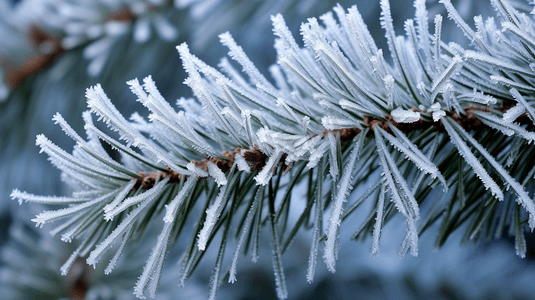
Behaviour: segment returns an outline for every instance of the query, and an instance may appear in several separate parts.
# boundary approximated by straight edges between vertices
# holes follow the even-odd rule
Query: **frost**
[[[503,115],[503,122],[506,123],[510,123],[514,122],[517,118],[525,112],[525,108],[522,105],[518,104],[515,106],[514,106],[506,111]]]
[[[209,173],[204,170],[197,167],[196,167],[194,163],[191,162],[186,165],[187,169],[197,176],[200,177],[208,177]]]
[[[420,118],[420,114],[419,112],[415,112],[411,110],[404,110],[400,107],[399,107],[392,111],[391,110],[391,115],[396,123],[410,123],[417,122]]]
[[[275,221],[275,216],[274,211],[270,211],[270,220],[272,239],[273,250],[272,251],[272,260],[275,277],[277,295],[279,299],[287,299],[288,297],[283,265],[282,264],[280,247],[279,242],[279,238]]]
[[[529,85],[523,84],[514,80],[509,79],[502,76],[495,75],[491,75],[490,78],[491,79],[493,83],[500,84],[507,87],[512,87],[522,91],[528,92],[532,93],[535,92],[535,88]]]
[[[454,76],[462,65],[463,59],[458,56],[454,56],[450,64],[439,76],[439,77],[434,79],[432,87],[432,93],[430,97],[430,101],[434,101],[439,92],[442,91],[443,87],[447,84],[449,79]]]
[[[365,56],[369,58],[372,53],[377,53],[378,49],[361,15],[358,10],[356,5],[348,9],[348,12],[346,16],[351,29],[351,31],[349,31],[356,41],[361,51]]]
[[[135,196],[127,198],[121,203],[117,206],[110,210],[105,213],[104,217],[107,222],[113,219],[113,217],[130,207],[146,200],[147,199],[152,199],[161,193],[169,180],[169,178],[166,178],[160,181],[149,190],[145,192]]]
[[[102,254],[103,254],[112,247],[113,243],[118,239],[120,235],[124,233],[136,219],[141,212],[147,208],[147,207],[153,200],[152,198],[148,198],[137,207],[129,213],[109,235],[98,245],[95,248],[90,254],[86,261],[88,265],[92,265],[95,266],[98,262]]]
[[[114,184],[120,185],[124,181],[128,180],[128,176],[113,169],[104,167],[86,159],[80,159],[80,158],[68,153],[53,143],[43,135],[39,134],[36,138],[36,144],[41,148],[41,152],[46,152],[49,156],[49,160],[61,170],[67,173],[77,174],[77,176],[82,177],[89,185],[92,181],[94,187],[110,187]]]
[[[446,112],[441,109],[441,107],[440,103],[436,102],[426,111],[431,112],[432,112],[433,121],[436,122],[438,122],[442,117],[446,116]]]
[[[219,186],[226,185],[227,183],[227,179],[225,175],[218,166],[213,163],[210,161],[207,162],[209,175],[213,177],[218,185]]]
[[[137,181],[136,179],[133,179],[125,186],[124,187],[114,199],[113,201],[106,205],[103,209],[106,214],[116,207],[123,201],[133,187]]]
[[[197,177],[191,175],[186,181],[184,185],[180,191],[170,203],[166,205],[166,213],[163,219],[165,223],[172,223],[175,219],[177,211],[185,199],[189,194],[194,187],[197,181]]]
[[[390,154],[388,152],[380,131],[374,131],[377,148],[384,176],[392,194],[392,198],[398,210],[404,217],[407,223],[407,231],[411,248],[411,252],[415,257],[418,252],[418,233],[415,225],[418,218],[419,220],[419,210],[418,205],[405,180],[401,175],[399,170]]]
[[[450,121],[451,125],[455,127],[457,131],[461,133],[466,140],[481,153],[490,164],[503,179],[507,185],[511,187],[518,197],[517,201],[528,211],[529,215],[530,221],[535,218],[535,204],[530,198],[528,193],[521,184],[517,181],[486,151],[484,147],[479,144],[476,140],[467,133],[456,123]],[[529,221],[529,225],[532,230],[535,228],[535,223]],[[501,198],[497,197],[499,200],[503,200],[503,194],[501,194]],[[447,132],[451,134],[449,129]],[[447,126],[451,129],[450,125]]]
[[[128,123],[111,102],[100,85],[99,84],[86,90],[86,95],[88,107],[95,113],[99,116],[99,120],[102,119],[113,129],[117,131],[121,134],[121,138],[130,143],[134,143],[135,139],[140,135],[129,128]]]
[[[307,165],[308,168],[311,169],[315,167],[319,161],[323,156],[329,146],[329,142],[325,139],[316,149],[312,150],[311,149],[311,154],[309,158],[309,161]]]
[[[258,70],[250,60],[245,53],[241,47],[237,45],[229,32],[225,32],[219,36],[221,43],[230,49],[229,56],[243,66],[243,71],[249,75],[254,84],[260,84],[266,87],[274,88],[272,86],[266,79]]]
[[[395,80],[393,76],[389,74],[390,75],[386,75],[383,79],[384,84],[387,91],[388,101],[388,107],[391,108],[393,107],[396,97],[395,96],[395,91],[394,86]]]
[[[422,171],[432,176],[432,178],[437,178],[437,176],[446,189],[447,188],[447,184],[444,178],[440,173],[437,166],[430,161],[399,129],[395,128],[395,126],[389,126],[393,132],[398,138],[397,139],[379,127],[377,129],[382,137],[384,137],[397,149],[402,152]]]
[[[238,240],[237,245],[232,261],[229,271],[229,277],[228,282],[233,283],[237,280],[236,278],[237,268],[237,264],[240,253],[241,248],[245,241],[246,236],[250,229],[257,210],[257,208],[263,196],[264,187],[262,184],[257,191],[253,203],[250,208],[247,214],[246,219],[242,231]]]
[[[123,239],[119,247],[114,255],[110,261],[110,262],[104,271],[105,274],[108,275],[112,272],[117,262],[125,247],[127,242],[131,236],[133,232],[133,227],[131,224],[130,229],[127,229],[127,232],[124,234]]]
[[[473,41],[481,51],[488,53],[487,49],[488,45],[482,41],[470,27],[462,18],[457,11],[453,6],[450,0],[442,0],[438,2],[443,3],[448,13],[448,17],[453,20],[462,31],[469,41]]]
[[[485,105],[496,104],[497,102],[496,98],[492,97],[493,96],[483,94],[482,92],[478,92],[474,89],[472,93],[468,93],[459,95],[458,100],[473,102],[483,104]]]
[[[434,38],[433,42],[435,47],[433,49],[433,60],[435,64],[435,69],[437,73],[441,72],[442,70],[440,45],[441,43],[442,21],[442,15],[438,14],[434,17],[435,29]],[[432,89],[435,90],[435,88]]]
[[[420,82],[417,84],[417,88],[419,92],[419,94],[423,96],[426,101],[426,102],[430,102],[430,96],[428,91],[424,82]],[[419,105],[422,106],[424,105]]]
[[[339,228],[341,224],[341,217],[343,213],[343,209],[352,188],[351,181],[353,172],[357,161],[359,157],[359,153],[365,136],[361,134],[354,139],[354,147],[351,153],[343,174],[338,183],[337,193],[333,200],[334,203],[328,223],[328,226],[326,234],[327,238],[325,245],[324,259],[329,270],[334,273],[336,262],[338,256],[339,236]]]
[[[89,201],[92,198],[86,197],[68,197],[46,196],[42,196],[26,193],[28,192],[22,192],[15,188],[9,196],[14,200],[18,199],[18,203],[21,204],[24,202],[29,202],[45,204],[72,204]]]
[[[527,116],[531,119],[531,120],[535,125],[535,110],[526,100],[515,88],[514,88],[510,90],[510,92],[518,103],[523,106],[526,111]]]
[[[326,116],[321,119],[322,125],[325,129],[330,130],[336,130],[340,129],[347,128],[357,127],[357,122],[350,120],[346,119],[342,119],[330,116]]]
[[[219,239],[218,231],[224,230],[209,294],[212,299],[222,278],[227,236],[237,235],[238,241],[230,263],[228,282],[235,282],[239,257],[252,243],[252,258],[256,263],[262,227],[270,221],[276,287],[279,298],[288,297],[281,256],[300,227],[314,223],[306,280],[312,282],[316,269],[319,243],[325,240],[323,258],[329,271],[334,272],[338,257],[341,223],[374,193],[380,192],[357,235],[372,233],[371,254],[378,255],[384,223],[392,217],[391,205],[401,214],[407,230],[398,255],[418,254],[418,230],[424,230],[437,211],[424,209],[426,220],[419,229],[420,208],[418,202],[435,195],[433,191],[439,183],[447,190],[448,184],[455,186],[462,200],[458,212],[464,221],[475,211],[465,206],[482,190],[471,184],[463,185],[466,168],[461,163],[448,165],[447,155],[459,153],[478,178],[495,198],[503,200],[508,189],[518,203],[516,211],[503,215],[501,222],[516,234],[515,246],[519,255],[525,255],[524,226],[535,230],[535,204],[529,193],[535,170],[516,161],[528,155],[535,138],[531,126],[514,122],[524,114],[535,121],[532,51],[535,46],[533,21],[503,0],[492,1],[499,15],[500,26],[491,18],[474,17],[476,32],[461,17],[449,0],[441,0],[449,14],[474,46],[471,51],[441,39],[447,36],[441,15],[434,16],[434,34],[430,32],[425,0],[415,0],[416,18],[405,22],[405,36],[396,35],[389,0],[380,0],[381,20],[391,57],[386,61],[355,5],[346,12],[340,5],[318,19],[312,17],[300,27],[303,43],[297,44],[281,14],[272,17],[277,64],[269,69],[272,79],[266,79],[227,31],[218,37],[229,50],[230,59],[222,59],[217,70],[192,54],[185,42],[177,48],[188,76],[185,81],[197,99],[180,99],[176,109],[163,97],[150,76],[141,82],[134,78],[127,83],[134,96],[148,111],[147,117],[135,113],[128,120],[117,110],[100,85],[87,88],[86,95],[89,111],[82,113],[87,139],[76,132],[58,112],[52,119],[76,143],[72,152],[64,151],[43,135],[37,136],[36,143],[74,191],[71,197],[49,197],[13,190],[11,198],[23,202],[65,206],[60,209],[43,211],[32,220],[38,224],[62,221],[51,233],[65,241],[82,242],[61,268],[64,275],[79,257],[87,257],[86,262],[94,267],[112,247],[115,252],[104,272],[109,274],[133,237],[148,233],[155,216],[163,216],[163,226],[134,290],[136,297],[155,297],[167,249],[197,212],[198,223],[185,253],[181,284],[189,277],[207,250],[211,238]],[[68,36],[61,43],[80,46],[83,57],[91,58],[88,71],[95,76],[104,67],[114,41],[110,38],[124,34],[131,25],[115,22],[91,29],[95,36],[107,35],[98,41],[84,41]],[[145,4],[131,7],[138,18],[132,26],[134,41],[147,43],[155,32],[167,41],[176,38],[179,30]],[[306,209],[298,221],[286,218],[296,199],[292,189],[294,182],[309,183]],[[364,195],[346,207],[354,183],[361,185],[376,169],[380,178]],[[375,126],[372,134],[361,133],[351,142],[347,141],[350,129],[368,130],[370,118],[384,120],[390,128]],[[228,173],[211,159],[241,148],[240,153],[233,153],[235,163]],[[272,190],[271,182],[278,188],[288,188],[287,197],[272,197],[262,205],[266,185]],[[139,187],[141,172],[161,175],[152,187]],[[474,134],[468,131],[464,118],[479,120],[486,126]],[[93,123],[92,114],[107,125],[110,133]],[[71,33],[82,30],[81,24],[67,24]],[[493,135],[510,144],[494,145]],[[108,153],[109,147],[121,155],[120,160]],[[513,97],[517,105],[504,112]],[[460,125],[447,116],[456,116],[461,120]],[[166,0],[149,0],[157,6]],[[74,9],[66,7],[66,11],[75,16]],[[288,224],[296,226],[288,235]],[[480,221],[494,216],[488,212]],[[439,164],[450,181],[440,173]],[[96,18],[89,12],[83,18]],[[273,211],[276,203],[282,209]],[[325,213],[331,213],[324,223]]]
[[[433,106],[432,104],[428,110],[429,111],[433,112],[436,111],[440,110],[441,108],[441,107],[440,103],[437,102],[433,104]]]
[[[226,191],[228,186],[226,185],[221,188],[219,193],[213,204],[206,210],[206,217],[203,228],[201,230],[198,235],[198,240],[197,242],[199,250],[203,251],[206,249],[206,245],[209,237],[213,229],[216,224],[223,209],[223,202],[227,195]]]
[[[163,265],[163,261],[167,252],[167,247],[169,243],[169,239],[171,234],[171,230],[173,226],[173,223],[164,223],[164,227],[162,231],[158,237],[156,245],[154,246],[141,275],[138,280],[134,288],[134,293],[138,298],[145,299],[144,292],[147,285],[155,280],[156,284],[152,284],[153,286],[157,286],[157,282],[160,280],[161,272]],[[152,299],[156,293],[156,289],[148,289],[150,294]]]
[[[535,132],[528,131],[523,127],[515,123],[506,122],[505,120],[491,114],[480,112],[474,112],[474,114],[480,117],[481,121],[485,124],[500,131],[506,135],[511,136],[515,134],[520,137],[526,140],[530,143],[535,140]],[[514,107],[509,110],[510,112]],[[507,116],[510,117],[511,115]]]
[[[384,208],[385,193],[386,193],[384,186],[385,185],[381,185],[381,189],[379,193],[379,197],[377,206],[377,210],[376,221],[374,226],[373,235],[373,240],[371,248],[371,252],[374,257],[378,254],[380,242],[380,238],[382,229],[383,216]]]
[[[475,51],[467,50],[465,53],[465,58],[468,59],[473,60],[482,64],[488,65],[492,65],[501,70],[506,71],[523,74],[523,75],[532,76],[532,72],[530,69],[526,69],[513,64],[499,58],[493,57],[489,55],[483,54]]]
[[[510,168],[516,160],[518,157],[519,151],[524,145],[524,141],[523,141],[520,139],[514,139],[514,141],[512,143],[511,149],[506,161],[505,166],[505,167]]]
[[[80,204],[75,205],[70,207],[57,210],[49,211],[44,211],[36,216],[32,221],[36,223],[36,226],[40,226],[42,227],[45,223],[49,223],[59,219],[68,217],[81,212],[88,209],[92,206],[109,198],[109,194],[102,197]]]
[[[416,11],[415,14],[415,19],[417,24],[416,28],[418,33],[419,43],[418,45],[422,48],[426,58],[429,60],[431,57],[431,52],[429,40],[429,34],[428,13],[425,4],[426,0],[417,0],[413,2]]]
[[[251,173],[251,168],[247,162],[241,154],[237,153],[236,153],[234,157],[235,157],[235,161],[237,165],[238,170],[241,171],[248,173]]]
[[[254,178],[258,185],[260,185],[265,186],[269,181],[273,175],[273,171],[279,162],[281,157],[282,157],[283,153],[278,147],[273,154],[269,158],[266,164],[260,172]]]
[[[338,157],[338,145],[339,137],[338,135],[336,139],[331,131],[327,135],[327,140],[329,144],[329,150],[330,148],[329,157],[330,172],[331,178],[336,181],[339,174]]]
[[[65,262],[60,268],[61,275],[66,276],[68,273],[72,265],[76,259],[79,255],[79,253],[84,245],[85,244],[81,244],[69,257]]]
[[[489,175],[479,161],[470,150],[450,124],[449,120],[443,123],[447,131],[450,136],[452,143],[456,146],[459,151],[459,153],[464,159],[472,168],[475,173],[481,180],[485,186],[487,190],[490,188],[491,192],[498,200],[502,201],[504,198],[504,194],[496,183]]]
[[[386,32],[385,36],[387,40],[387,43],[393,59],[397,66],[402,70],[402,65],[400,61],[400,56],[397,49],[395,41],[396,39],[396,35],[394,30],[393,21],[391,14],[391,10],[389,1],[385,0],[380,0],[381,15],[380,20],[381,26]]]
[[[318,248],[321,236],[322,220],[324,206],[323,203],[323,189],[324,171],[322,168],[318,168],[318,175],[316,193],[315,199],[314,222],[313,234],[310,252],[309,257],[307,273],[307,282],[310,283],[313,281],[316,266],[317,262]]]

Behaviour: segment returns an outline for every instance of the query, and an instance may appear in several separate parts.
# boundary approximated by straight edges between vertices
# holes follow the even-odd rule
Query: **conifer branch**
[[[278,60],[273,70],[274,84],[259,71],[228,32],[220,35],[221,43],[229,48],[229,57],[244,69],[242,76],[228,60],[222,60],[220,71],[206,64],[191,53],[187,44],[180,44],[177,49],[188,77],[185,82],[192,90],[198,101],[178,112],[165,100],[150,77],[145,78],[142,85],[137,79],[127,82],[131,90],[149,112],[147,120],[137,115],[128,120],[118,111],[99,85],[86,90],[89,112],[84,114],[88,139],[84,141],[58,114],[54,119],[77,144],[70,155],[40,134],[37,143],[53,164],[63,171],[63,177],[77,192],[71,197],[42,197],[14,190],[11,197],[22,202],[61,204],[72,203],[71,207],[39,214],[34,221],[39,225],[63,218],[71,218],[53,231],[70,239],[83,240],[62,270],[67,273],[70,263],[82,255],[90,265],[99,264],[102,255],[120,243],[114,262],[128,244],[132,235],[163,216],[164,226],[135,287],[136,297],[155,296],[167,248],[178,239],[187,218],[194,218],[197,224],[182,261],[184,266],[181,283],[190,276],[220,229],[225,229],[214,273],[218,279],[230,227],[236,227],[238,240],[229,271],[229,282],[238,280],[237,262],[243,250],[253,241],[255,249],[260,226],[270,226],[274,269],[279,299],[288,297],[281,256],[306,218],[315,220],[307,280],[313,280],[320,240],[325,242],[324,260],[330,272],[336,271],[341,227],[365,200],[373,203],[373,210],[355,233],[355,237],[373,236],[371,255],[378,254],[382,227],[398,212],[403,216],[407,229],[398,253],[401,257],[409,250],[417,256],[419,235],[434,223],[442,222],[436,245],[441,246],[451,233],[467,221],[466,239],[477,239],[483,234],[501,236],[505,225],[514,228],[519,256],[525,256],[524,230],[535,228],[535,207],[530,192],[534,185],[533,147],[535,118],[531,89],[535,87],[533,39],[526,22],[535,27],[535,21],[501,1],[495,1],[506,31],[493,35],[497,27],[492,18],[485,22],[476,17],[476,32],[459,15],[449,0],[442,0],[450,16],[475,46],[471,51],[442,40],[442,17],[435,17],[435,34],[429,32],[424,1],[415,1],[416,19],[405,23],[407,37],[397,36],[394,30],[388,1],[383,0],[381,18],[393,63],[389,65],[372,39],[355,5],[345,14],[340,6],[335,7],[336,19],[330,13],[301,25],[304,47],[297,44],[281,15],[272,16]],[[289,231],[288,218],[291,201],[300,201],[293,192],[300,185],[311,190],[303,216]],[[420,210],[421,203],[434,201],[428,196],[440,186],[449,201],[430,216]],[[504,217],[496,229],[498,201],[513,202],[515,218]],[[354,202],[351,191],[372,176],[376,181],[367,193]],[[121,161],[111,160],[100,141],[107,143],[121,154]],[[90,119],[93,114],[108,126],[109,134],[95,127]],[[321,221],[328,210],[330,215],[323,238]],[[201,215],[192,217],[194,205],[202,206]],[[211,297],[215,294],[218,282],[212,282]],[[523,52],[508,55],[517,48]],[[262,219],[264,209],[270,214]]]

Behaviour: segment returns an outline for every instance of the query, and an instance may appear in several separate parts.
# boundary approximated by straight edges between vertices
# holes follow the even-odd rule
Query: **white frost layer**
[[[225,185],[227,184],[227,180],[225,175],[218,166],[213,163],[210,161],[208,161],[208,172],[215,180],[219,187],[220,186]]]
[[[446,116],[445,110],[444,112],[441,108],[441,107],[440,103],[437,102],[432,105],[431,106],[427,111],[432,113],[432,117],[434,122],[438,122],[442,117]]]
[[[404,110],[400,107],[399,107],[392,111],[391,110],[391,115],[396,123],[412,123],[418,121],[420,118],[420,114],[419,112],[415,112],[411,110]]]

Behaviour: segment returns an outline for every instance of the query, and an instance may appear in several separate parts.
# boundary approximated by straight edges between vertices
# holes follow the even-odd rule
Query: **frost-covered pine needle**
[[[383,217],[384,207],[385,194],[386,192],[384,186],[385,185],[381,185],[377,207],[377,211],[376,220],[374,227],[373,234],[373,239],[371,248],[371,252],[374,257],[378,254],[379,250],[380,239],[382,228]]]
[[[503,179],[507,185],[507,186],[511,187],[518,197],[518,202],[528,211],[529,215],[529,227],[533,230],[535,227],[535,203],[530,198],[528,193],[522,185],[517,181],[496,161],[494,157],[489,154],[484,147],[480,144],[472,137],[467,133],[457,124],[450,121],[450,123],[457,131],[461,133],[466,140],[475,148],[480,152],[496,171]]]
[[[224,207],[224,202],[228,201],[229,194],[228,190],[233,188],[235,183],[237,179],[237,175],[233,174],[230,185],[225,185],[221,188],[219,193],[214,202],[206,211],[206,217],[203,228],[201,230],[198,235],[198,240],[197,242],[199,250],[203,251],[206,249],[206,245],[214,227],[215,227]]]
[[[322,216],[324,207],[323,206],[323,183],[325,174],[324,169],[325,162],[317,170],[317,183],[315,199],[314,222],[313,234],[308,264],[307,273],[307,282],[312,284],[314,277],[316,267],[320,236],[322,229]]]
[[[369,202],[372,211],[354,236],[372,235],[371,254],[377,256],[383,225],[396,213],[402,214],[407,230],[398,254],[418,254],[418,233],[437,222],[443,223],[436,245],[441,245],[453,231],[466,221],[475,225],[469,228],[466,237],[475,237],[484,225],[499,223],[498,237],[508,225],[519,256],[526,255],[525,229],[535,229],[535,205],[528,192],[533,190],[535,168],[530,164],[535,142],[533,96],[535,77],[535,20],[503,0],[491,0],[498,15],[494,18],[474,17],[475,30],[464,20],[449,0],[442,0],[448,14],[468,39],[467,48],[447,40],[451,35],[440,14],[434,17],[434,33],[430,32],[425,0],[414,0],[415,18],[404,22],[404,36],[396,35],[389,0],[380,0],[381,20],[391,59],[376,44],[356,6],[345,11],[340,5],[318,18],[309,18],[301,27],[302,44],[295,40],[281,13],[272,17],[277,65],[270,66],[267,79],[227,31],[219,36],[221,43],[229,49],[229,59],[222,59],[218,70],[194,56],[186,42],[176,47],[188,77],[185,81],[197,99],[179,99],[176,109],[163,97],[151,76],[126,82],[134,96],[148,111],[147,118],[137,113],[125,119],[99,84],[85,90],[89,110],[81,114],[87,139],[75,131],[58,112],[52,119],[75,144],[71,153],[39,134],[35,141],[74,192],[70,197],[49,197],[13,190],[10,198],[23,202],[64,206],[58,209],[43,211],[33,220],[39,225],[58,221],[51,233],[69,242],[80,243],[61,269],[64,274],[79,256],[95,267],[109,249],[117,249],[104,272],[109,274],[135,234],[145,234],[152,223],[163,217],[164,224],[133,291],[138,298],[155,297],[167,251],[183,231],[194,213],[201,212],[185,255],[181,284],[190,276],[219,230],[225,228],[208,296],[213,300],[220,282],[230,228],[239,224],[237,245],[230,262],[228,282],[235,282],[239,257],[250,241],[253,246],[252,257],[256,263],[264,226],[270,226],[273,264],[278,298],[288,297],[281,256],[299,230],[314,222],[306,280],[311,283],[315,274],[319,243],[325,238],[324,259],[328,270],[334,273],[338,257],[341,227],[357,209]],[[92,59],[89,68],[94,73],[103,67],[113,41],[108,37],[81,46],[83,55]],[[290,208],[300,198],[293,186],[308,187],[306,210],[288,235]],[[437,200],[434,192],[440,182],[450,203],[445,214],[421,210],[419,204]],[[371,175],[380,178],[367,192],[345,209],[354,185],[361,186]],[[176,30],[156,13],[153,21],[156,32],[166,40],[176,36]],[[151,29],[146,19],[136,24],[135,41],[148,41]],[[108,28],[110,34],[123,35],[126,27],[116,24]],[[288,189],[281,202],[272,190],[273,186]],[[491,208],[506,207],[504,214],[490,214]],[[517,203],[496,206],[499,200],[516,199]],[[426,217],[421,229],[416,226],[421,214]],[[476,205],[492,193],[485,207]],[[93,123],[94,116],[109,128]],[[483,184],[464,182],[479,178]],[[205,209],[195,209],[201,199]],[[475,173],[463,167],[464,160]],[[264,195],[266,184],[272,194]],[[324,213],[331,213],[323,225]],[[275,212],[275,202],[282,208]],[[393,203],[397,212],[389,211]]]
[[[460,154],[467,163],[471,166],[473,170],[483,183],[486,189],[490,189],[492,194],[500,201],[504,199],[504,195],[502,191],[494,180],[490,176],[481,164],[461,138],[457,132],[455,131],[450,123],[449,119],[443,117],[443,124],[451,139],[453,144],[456,146]]]
[[[161,269],[163,265],[159,263],[167,253],[167,248],[169,241],[171,230],[174,224],[171,222],[165,222],[164,227],[160,235],[158,236],[156,245],[155,245],[143,270],[143,272],[140,276],[134,288],[134,293],[137,297],[141,299],[145,299],[144,292],[147,285],[154,281],[159,281],[161,274]],[[155,290],[149,290],[150,295],[155,295]],[[150,286],[157,286],[157,283]]]
[[[338,256],[339,238],[339,230],[341,223],[341,217],[343,213],[344,205],[352,188],[351,181],[354,170],[364,138],[364,134],[359,134],[353,141],[354,147],[351,152],[349,160],[338,183],[337,194],[334,196],[333,201],[334,205],[331,212],[326,233],[327,239],[325,243],[324,258],[326,264],[329,270],[334,273],[336,269],[336,261]]]
[[[237,264],[241,249],[245,241],[247,234],[251,227],[254,216],[257,210],[257,206],[259,205],[260,200],[263,196],[264,190],[264,186],[260,185],[258,189],[253,202],[247,214],[245,222],[237,244],[229,271],[229,278],[228,282],[233,283],[237,280],[236,276],[237,270]]]

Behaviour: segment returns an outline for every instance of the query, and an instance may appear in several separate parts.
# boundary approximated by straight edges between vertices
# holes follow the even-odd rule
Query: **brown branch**
[[[369,135],[377,125],[386,131],[392,133],[389,127],[389,123],[404,132],[408,132],[416,130],[424,130],[432,127],[436,130],[441,132],[445,131],[441,121],[436,122],[430,121],[426,121],[421,118],[417,121],[412,123],[398,123],[394,121],[391,115],[386,114],[384,120],[365,115],[364,118],[364,125],[370,129]],[[488,127],[479,120],[472,112],[475,111],[490,111],[487,107],[470,105],[464,109],[465,115],[460,116],[453,112],[446,112],[448,116],[468,131],[476,130]],[[208,161],[217,165],[224,173],[228,172],[234,163],[234,155],[241,152],[246,148],[238,147],[233,152],[225,151],[221,154],[227,159],[211,157],[201,161],[192,161],[197,167],[208,171]],[[167,172],[154,172],[146,175],[141,171],[137,182],[133,189],[137,189],[141,186],[145,189],[151,189],[159,175],[163,178],[171,175],[174,179],[169,182],[176,182],[180,181],[181,175],[167,167]],[[260,151],[256,145],[251,149],[244,151],[242,155],[249,164],[251,170],[262,170],[266,163],[268,156]],[[324,131],[322,138],[326,136],[328,132],[339,133],[341,142],[344,143],[351,140],[362,131],[358,128],[346,128],[338,130]],[[285,174],[291,169],[292,165],[286,165],[285,160],[288,154],[284,154],[281,158]],[[510,103],[502,104],[499,110],[505,110],[513,106]],[[528,118],[525,114],[519,117],[516,121],[522,120]]]
[[[138,172],[138,178],[131,178],[137,180],[132,189],[135,191],[141,187],[146,190],[147,190],[153,187],[157,179],[160,178],[160,179],[169,178],[169,183],[178,183],[182,179],[182,175],[173,170],[168,167],[167,166],[165,171],[160,171],[152,172],[146,175],[145,172]]]
[[[252,171],[256,170],[259,171],[263,169],[266,164],[268,156],[260,151],[256,144],[253,149],[243,150],[247,148],[239,147],[232,151],[223,151],[222,155],[227,159],[211,157],[201,161],[192,161],[197,167],[208,171],[208,161],[214,163],[225,173],[229,171],[234,163],[234,155],[240,153],[249,164]],[[375,127],[379,126],[384,130],[392,134],[392,132],[388,124],[392,125],[404,132],[408,132],[418,130],[424,130],[432,127],[437,131],[444,132],[445,130],[441,120],[435,122],[430,119],[427,121],[421,118],[417,121],[412,123],[398,123],[394,121],[392,115],[386,114],[383,120],[366,115],[364,117],[364,125],[370,129],[368,136],[372,133]],[[482,122],[472,113],[475,111],[481,111],[490,112],[489,107],[470,105],[464,109],[465,114],[460,116],[454,112],[445,112],[448,116],[466,130],[471,131],[489,127]],[[340,133],[340,141],[344,143],[352,140],[361,130],[355,127],[336,130],[325,130],[322,137],[323,139],[329,132]],[[159,172],[154,172],[147,175],[141,172],[137,182],[133,189],[138,189],[141,185],[145,189],[149,189],[153,186]],[[167,167],[168,171],[160,173],[162,178],[169,176],[174,176],[176,182],[180,181],[181,175]],[[514,121],[524,125],[533,126],[533,124],[527,115],[523,114]],[[517,104],[511,100],[503,100],[501,106],[497,108],[503,112]],[[291,169],[292,164],[288,165],[284,162],[288,154],[284,154],[279,161],[283,163],[283,169],[285,174]],[[424,112],[413,108],[413,111]]]
[[[341,142],[343,143],[351,140],[362,131],[358,128],[354,127],[352,128],[347,128],[336,130],[325,130],[323,133],[322,139],[329,133],[327,132],[331,132],[336,136],[339,132]]]
[[[138,16],[128,7],[124,7],[124,8],[111,12],[105,17],[104,21],[115,21],[132,22],[137,20]],[[164,5],[157,6],[148,2],[147,5],[147,10],[153,12],[160,11],[174,6],[173,0],[168,0],[166,4]]]
[[[60,57],[66,53],[79,48],[69,49],[64,49],[61,45],[61,38],[45,31],[36,25],[32,25],[28,31],[27,35],[31,45],[35,49],[35,53],[20,63],[16,63],[6,58],[0,57],[0,67],[4,69],[5,73],[5,82],[12,90],[16,89],[28,79],[38,73],[43,71],[49,67]],[[104,22],[111,21],[134,22],[138,17],[127,7],[111,12],[104,18]],[[166,8],[173,6],[172,1],[168,1]],[[158,9],[154,6],[150,6],[149,10],[155,11]],[[91,42],[83,43],[84,46]]]
[[[441,120],[437,122],[429,120],[427,121],[422,118],[415,122],[411,123],[398,123],[394,121],[392,115],[386,114],[384,120],[365,115],[364,118],[364,125],[371,129],[370,133],[374,130],[375,126],[379,126],[384,130],[392,134],[388,124],[392,125],[404,132],[410,132],[416,130],[425,130],[432,127],[437,131],[444,132],[445,130]],[[456,122],[467,131],[480,130],[478,129],[488,128],[488,126],[481,122],[473,113],[475,111],[481,111],[490,112],[489,107],[470,105],[464,109],[465,114],[460,116],[457,113],[446,111],[446,115]],[[523,125],[527,125],[532,124],[526,114],[523,114],[514,121]],[[498,109],[503,112],[515,105],[509,103],[503,103]],[[423,112],[415,109],[411,109],[414,111]]]
[[[105,17],[105,21],[114,21],[131,22],[135,21],[137,19],[137,15],[136,15],[131,11],[129,7],[124,8],[117,11],[114,11],[110,13]]]
[[[66,52],[61,46],[61,42],[60,38],[46,32],[37,26],[34,25],[29,28],[28,37],[32,46],[36,49],[36,52],[20,64],[16,64],[6,59],[0,59],[0,66],[5,69],[5,81],[11,89],[15,89],[18,87],[30,77],[51,66],[54,61]]]

